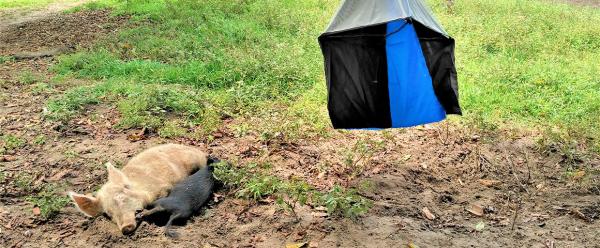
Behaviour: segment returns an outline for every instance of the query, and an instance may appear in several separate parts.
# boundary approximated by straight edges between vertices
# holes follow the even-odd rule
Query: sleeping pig
[[[169,219],[165,227],[165,235],[174,238],[178,234],[171,229],[173,221],[178,219],[185,220],[200,209],[208,200],[212,192],[214,184],[213,171],[213,167],[209,165],[208,166],[200,170],[177,184],[169,194],[168,197],[162,198],[151,204],[152,209],[143,211],[135,217],[140,220],[157,212],[167,212],[169,215]]]
[[[208,159],[207,154],[193,147],[174,144],[165,144],[148,149],[134,157],[120,170],[115,168],[112,164],[107,162],[108,180],[94,196],[78,194],[73,192],[69,192],[70,197],[79,211],[88,216],[93,217],[106,213],[124,234],[132,233],[137,227],[136,214],[140,212],[149,204],[162,197],[166,196],[175,184],[186,178],[193,170],[206,168]]]

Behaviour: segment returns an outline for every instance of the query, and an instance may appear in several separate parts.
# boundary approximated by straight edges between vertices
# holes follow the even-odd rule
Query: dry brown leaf
[[[34,207],[33,210],[33,214],[36,215],[36,216],[41,214],[41,211],[39,207]]]
[[[430,220],[433,220],[437,217],[426,207],[422,209],[422,212],[425,217]]]
[[[318,211],[327,211],[327,208],[323,206],[320,206],[313,208]]]
[[[415,244],[411,242],[406,246],[409,248],[418,248],[420,247]]]
[[[484,215],[484,210],[482,206],[475,204],[473,204],[467,211],[475,215],[480,217]]]
[[[325,212],[312,212],[311,215],[315,217],[325,217],[329,216],[329,214]]]
[[[3,155],[1,156],[0,157],[0,162],[11,162],[17,160],[15,156]]]
[[[147,138],[146,136],[147,130],[145,127],[142,130],[137,133],[128,135],[127,139],[130,141],[135,142],[143,140]]]
[[[487,187],[494,187],[499,185],[503,182],[496,180],[481,179],[480,178],[479,183]]]
[[[579,170],[581,171],[576,172],[573,177],[574,180],[578,180],[582,178],[586,175],[586,172],[583,170]]]
[[[62,170],[62,171],[56,174],[48,179],[50,181],[57,181],[61,179],[71,171],[72,170],[67,169],[66,170]]]
[[[302,248],[307,246],[307,243],[303,242],[305,243],[302,243],[288,244],[287,243],[286,248]]]
[[[586,222],[591,222],[591,221],[587,216],[577,209],[571,209],[571,212],[583,220],[588,221]]]

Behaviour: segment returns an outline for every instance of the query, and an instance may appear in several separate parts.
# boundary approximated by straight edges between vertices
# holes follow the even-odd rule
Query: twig
[[[515,169],[514,164],[511,159],[507,156],[505,156],[506,159],[509,163],[510,164],[512,173],[517,181],[517,182],[522,189],[529,194],[528,188],[524,186],[522,182],[523,182],[517,174],[517,173]]]
[[[526,162],[525,160],[525,162],[528,170],[527,185],[530,185],[531,183],[531,172],[530,163],[529,159],[528,152],[524,152]]]
[[[518,216],[518,212],[519,212],[522,206],[522,201],[520,197],[518,197],[519,201],[516,209],[515,209],[512,222],[511,231],[514,232],[514,230],[516,222]]]

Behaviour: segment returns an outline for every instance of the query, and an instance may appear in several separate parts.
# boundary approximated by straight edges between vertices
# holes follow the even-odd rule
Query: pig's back
[[[123,173],[127,176],[131,183],[139,189],[143,189],[155,197],[160,197],[165,195],[174,185],[187,177],[194,169],[201,169],[207,165],[207,154],[193,147],[174,144],[161,145],[148,149],[131,159],[123,169]]]

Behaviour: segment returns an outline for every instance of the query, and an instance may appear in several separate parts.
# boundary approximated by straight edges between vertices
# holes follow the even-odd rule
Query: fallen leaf
[[[485,223],[482,221],[480,222],[475,226],[475,230],[480,232],[484,230],[485,226]]]
[[[422,212],[425,217],[430,220],[434,220],[436,218],[434,214],[432,213],[431,212],[427,207],[426,207],[422,209]]]
[[[130,141],[134,142],[139,141],[146,139],[147,128],[144,127],[140,132],[133,134],[128,135],[127,139]]]
[[[36,215],[36,216],[41,214],[41,211],[39,207],[34,207],[33,210],[33,214]]]
[[[329,214],[325,212],[312,212],[312,214],[311,212],[312,216],[317,217],[325,217],[329,216]]]
[[[475,215],[480,217],[484,215],[484,210],[482,206],[475,204],[473,204],[467,211]]]
[[[499,185],[503,182],[496,180],[481,179],[480,178],[479,183],[487,187],[494,187]]]
[[[3,155],[1,156],[0,157],[0,162],[11,162],[17,160],[15,156]]]
[[[409,248],[419,248],[419,246],[411,242],[406,246]]]
[[[584,214],[580,211],[576,209],[571,209],[571,213],[575,214],[575,215],[583,220],[588,221],[586,222],[591,222],[591,220]]]
[[[579,170],[581,171],[576,172],[573,177],[574,180],[578,180],[582,178],[586,175],[586,172],[583,170]]]
[[[48,179],[50,181],[57,181],[61,179],[71,171],[72,170],[67,169],[66,170],[62,170],[62,171],[56,174]]]
[[[310,243],[309,241],[308,247],[311,248],[318,248],[319,246],[318,242],[312,241]]]
[[[305,243],[302,243],[288,244],[287,243],[286,248],[301,248],[306,247],[307,243],[303,242]]]
[[[327,211],[327,208],[323,206],[317,206],[319,207],[315,207],[314,210],[321,211]]]

